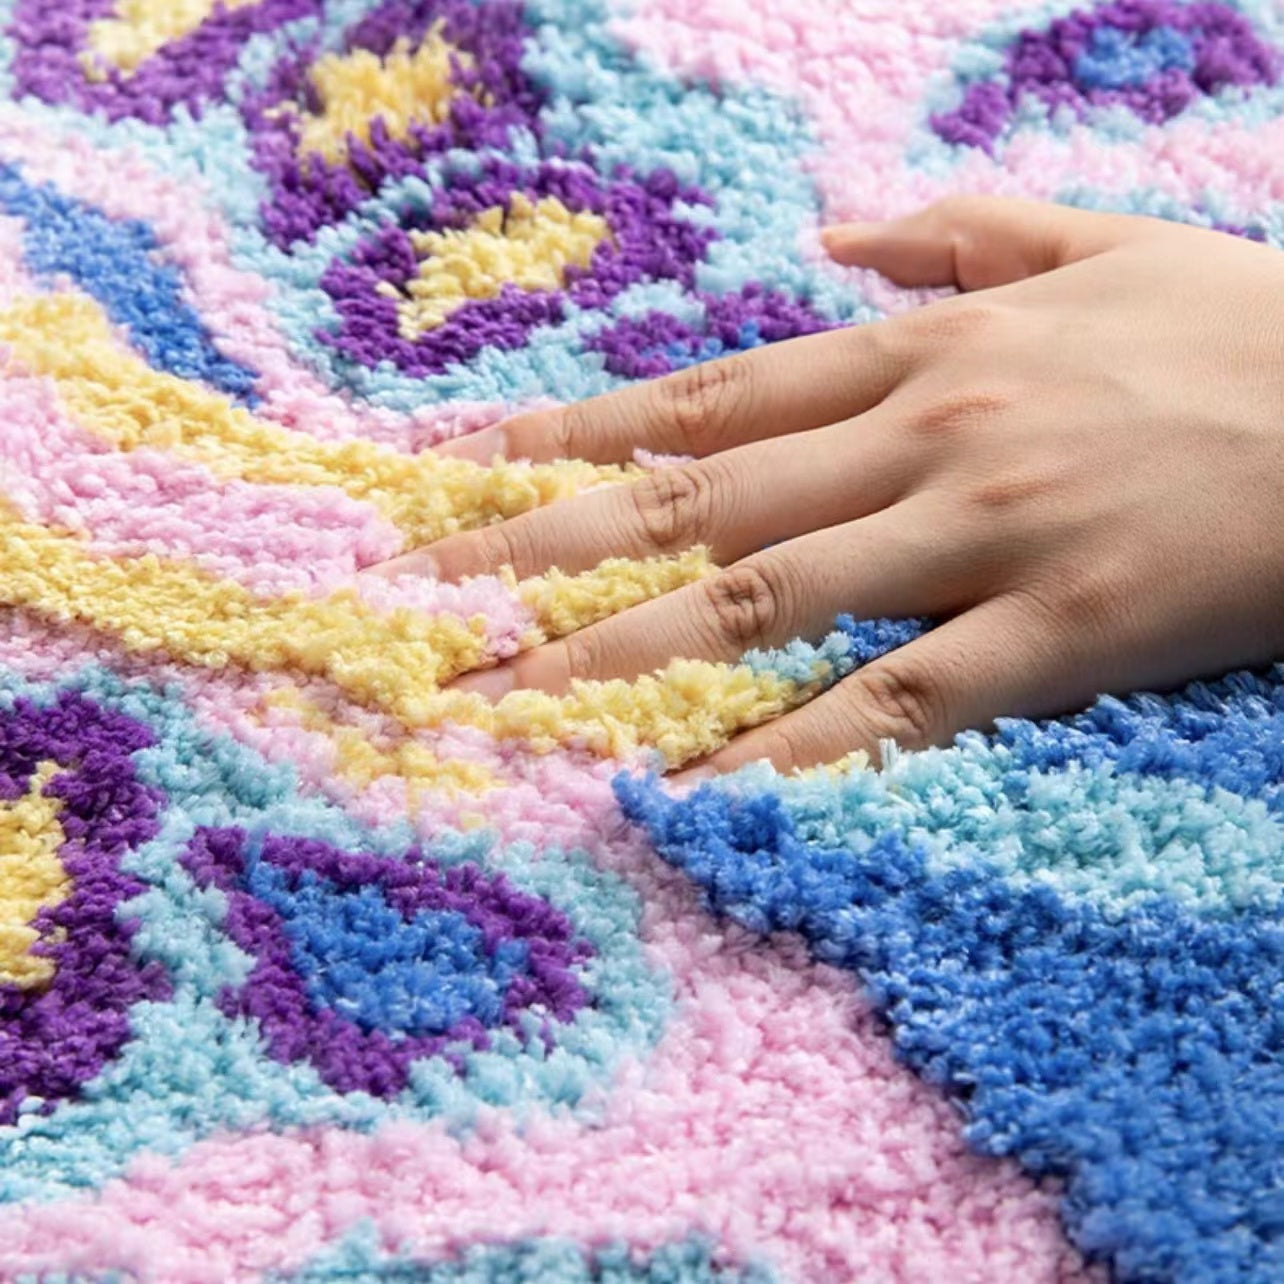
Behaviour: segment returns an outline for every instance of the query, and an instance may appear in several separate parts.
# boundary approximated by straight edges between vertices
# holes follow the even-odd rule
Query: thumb
[[[879,223],[837,224],[822,231],[822,242],[833,259],[844,265],[870,267],[904,286],[954,286],[962,290],[983,289],[1012,283],[1101,253],[1153,229],[1156,220],[1079,210],[1049,203],[988,196],[951,196],[905,218]]]

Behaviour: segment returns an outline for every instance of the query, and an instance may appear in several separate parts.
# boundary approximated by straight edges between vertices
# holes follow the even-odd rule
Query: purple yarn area
[[[1259,243],[1266,243],[1268,238],[1264,229],[1259,226],[1249,226],[1218,221],[1211,224],[1211,229]]]
[[[690,223],[675,211],[676,204],[710,204],[702,191],[681,185],[670,171],[659,170],[642,177],[623,167],[604,179],[582,160],[547,161],[531,172],[493,157],[484,162],[476,175],[453,175],[427,212],[405,212],[398,226],[386,228],[359,245],[348,260],[334,260],[320,281],[333,300],[341,321],[337,331],[318,330],[317,337],[349,359],[371,368],[385,359],[415,377],[435,374],[469,360],[485,347],[512,349],[523,344],[533,329],[562,321],[567,300],[584,309],[596,309],[637,281],[672,280],[689,289],[694,285],[695,268],[717,233]],[[519,191],[534,202],[552,195],[573,212],[590,211],[604,217],[610,238],[597,247],[587,268],[567,267],[564,291],[528,292],[506,284],[495,298],[464,303],[444,324],[409,341],[398,333],[398,300],[376,292],[380,281],[402,288],[416,275],[419,261],[409,235],[410,230],[463,228],[482,210],[506,205]]]
[[[197,29],[161,48],[129,74],[105,67],[102,80],[89,80],[81,63],[89,26],[96,20],[115,16],[114,0],[19,0],[6,33],[17,45],[12,67],[16,98],[30,95],[52,104],[70,104],[85,112],[99,112],[112,121],[131,116],[155,125],[165,124],[176,105],[186,105],[197,115],[205,102],[222,96],[224,79],[235,65],[247,40],[257,33],[270,31],[291,20],[319,14],[322,0],[268,0],[235,10],[219,9]]]
[[[1223,3],[1180,3],[1176,0],[1116,0],[1054,20],[1044,31],[1024,31],[1009,49],[1001,77],[969,86],[958,109],[932,116],[932,128],[946,142],[992,150],[1022,99],[1035,97],[1051,111],[1066,106],[1081,117],[1090,109],[1123,105],[1147,123],[1160,124],[1182,112],[1199,96],[1213,94],[1227,87],[1275,83],[1279,74],[1279,55],[1257,37],[1246,17]]]
[[[652,312],[640,318],[624,318],[587,339],[586,348],[604,354],[607,371],[626,378],[651,378],[729,353],[833,328],[840,324],[817,315],[806,303],[753,283],[724,297],[702,292],[694,295],[704,306],[703,320],[694,325],[664,312]]]
[[[522,126],[537,134],[541,95],[520,70],[526,29],[518,0],[487,0],[479,5],[463,0],[390,0],[354,25],[344,38],[344,52],[364,49],[384,58],[401,39],[414,49],[433,25],[442,22],[444,39],[473,60],[469,68],[455,61],[453,79],[460,89],[447,120],[437,125],[414,124],[404,140],[392,139],[381,117],[372,119],[369,144],[350,137],[347,162],[334,164],[318,154],[298,155],[299,119],[296,112],[279,110],[284,103],[303,112],[317,112],[322,106],[309,74],[319,50],[315,43],[277,63],[264,89],[246,98],[242,111],[252,135],[254,165],[270,179],[272,194],[262,205],[261,220],[266,235],[280,248],[312,238],[322,226],[341,220],[371,196],[385,181],[422,173],[424,158],[451,148],[506,148],[512,129]]]
[[[136,923],[117,917],[120,903],[144,891],[144,884],[119,870],[120,856],[156,836],[162,796],[137,780],[130,755],[155,743],[150,729],[122,714],[106,710],[73,692],[63,692],[54,704],[44,708],[22,698],[0,716],[0,797],[10,802],[24,796],[39,762],[55,761],[61,770],[43,786],[44,796],[60,800],[59,819],[66,839],[58,854],[71,884],[70,894],[58,905],[40,910],[32,923],[42,938],[31,951],[53,962],[53,979],[35,988],[0,983],[0,1124],[13,1124],[24,1101],[37,1098],[45,1114],[60,1100],[70,1099],[118,1053],[130,1036],[129,1008],[137,1001],[169,997],[169,981],[159,964],[140,965],[130,954]]]
[[[443,870],[414,850],[401,860],[341,851],[321,841],[272,835],[256,843],[240,828],[198,830],[182,861],[200,885],[218,887],[227,895],[226,933],[256,961],[244,986],[224,991],[220,1001],[225,1014],[256,1019],[269,1056],[282,1063],[307,1062],[337,1092],[364,1091],[383,1098],[393,1097],[406,1087],[414,1063],[439,1056],[461,1071],[460,1047],[488,1048],[490,1028],[504,1026],[525,1037],[531,1016],[542,1022],[542,1038],[552,1045],[552,1022],[565,1023],[590,1000],[574,969],[594,953],[563,913],[542,899],[514,888],[506,879],[468,863]],[[409,1034],[400,1029],[369,1028],[350,1014],[316,1002],[300,965],[298,931],[292,938],[287,920],[294,906],[314,913],[318,898],[369,906],[372,893],[406,925],[427,913],[460,919],[480,936],[479,967],[515,944],[522,959],[500,999],[497,1018],[487,1021],[470,1011],[438,1034]],[[378,984],[378,953],[390,939],[386,930],[376,939],[360,939],[362,983]],[[438,984],[428,945],[420,966],[425,989]],[[267,874],[274,883],[276,904],[250,890]],[[342,967],[334,949],[327,950],[327,967]],[[280,909],[282,896],[291,910]]]

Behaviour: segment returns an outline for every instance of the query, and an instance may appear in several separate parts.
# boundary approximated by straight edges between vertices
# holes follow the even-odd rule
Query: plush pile
[[[563,1281],[1270,1281],[1284,1276],[1284,668],[1116,700],[1054,722],[1008,721],[942,749],[782,778],[759,766],[678,795],[657,774],[800,702],[931,622],[838,620],[830,637],[721,666],[684,660],[633,683],[583,684],[565,698],[518,691],[496,704],[445,688],[451,678],[705,574],[700,554],[523,581],[488,576],[457,585],[358,574],[398,552],[628,475],[582,462],[485,467],[432,450],[521,406],[578,399],[727,353],[904,309],[922,300],[825,259],[815,234],[823,221],[889,217],[955,191],[1011,193],[1182,220],[1284,245],[1284,7],[1269,0],[833,0],[2,0],[0,36],[0,1279]]]

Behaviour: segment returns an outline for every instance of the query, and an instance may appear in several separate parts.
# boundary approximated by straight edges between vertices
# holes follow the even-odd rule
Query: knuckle
[[[1048,474],[1028,471],[1000,473],[987,478],[971,487],[965,494],[966,503],[975,511],[997,518],[1027,509],[1057,489],[1054,479]]]
[[[656,384],[660,417],[675,432],[674,448],[699,456],[716,452],[727,439],[727,430],[750,399],[751,363],[743,357],[732,357],[701,363]]]
[[[931,399],[908,415],[905,428],[914,436],[937,440],[952,437],[1003,416],[1012,410],[1015,399],[1011,393],[997,388],[976,388],[949,392]]]
[[[963,289],[975,289],[986,285],[988,273],[978,273],[978,265],[985,259],[986,242],[993,237],[993,231],[986,231],[1007,202],[1006,198],[973,194],[954,194],[937,203],[931,210],[931,221],[943,241],[948,245],[957,281]]]
[[[991,340],[994,331],[1003,320],[1004,310],[993,301],[969,296],[958,296],[953,299],[929,305],[909,314],[902,319],[920,344],[936,348],[969,345]],[[967,253],[966,238],[960,233],[953,233],[952,239],[956,252]]]
[[[705,582],[704,587],[714,628],[720,638],[746,649],[761,643],[775,634],[785,614],[784,596],[778,578],[761,567],[747,564],[731,568]]]
[[[515,535],[516,520],[483,528],[477,533],[476,538],[481,560],[486,567],[510,566],[516,568],[521,562],[522,540]]]
[[[573,458],[584,441],[577,430],[583,419],[580,402],[563,407],[527,411],[503,420],[508,450],[513,458]]]
[[[852,386],[860,387],[872,374],[881,382],[890,382],[911,368],[920,352],[914,327],[905,323],[909,318],[898,317],[851,325],[835,332],[836,340],[845,344],[849,357]]]
[[[877,738],[890,738],[903,745],[918,746],[930,744],[945,718],[936,682],[919,665],[889,658],[854,676],[852,694],[861,718]]]
[[[592,428],[585,402],[575,402],[561,409],[553,415],[547,429],[548,440],[554,454],[559,458],[575,458],[585,454]]]
[[[662,553],[684,548],[695,542],[701,531],[707,528],[711,515],[713,494],[709,479],[700,469],[686,467],[664,468],[629,488],[637,523],[648,544]]]
[[[599,676],[603,671],[602,667],[604,658],[601,634],[592,628],[569,634],[562,642],[567,665],[567,674],[570,679]]]
[[[1130,615],[1128,595],[1119,576],[1106,561],[1076,568],[1058,567],[1055,573],[1046,574],[1024,590],[1023,597],[1060,634],[1118,634],[1120,623]]]

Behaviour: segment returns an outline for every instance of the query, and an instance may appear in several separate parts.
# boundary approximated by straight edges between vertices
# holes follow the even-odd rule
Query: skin
[[[943,621],[934,631],[864,667],[801,709],[741,736],[686,778],[732,769],[764,757],[781,770],[810,766],[892,739],[908,749],[942,743],[1004,715],[1049,716],[1087,705],[1100,693],[1155,689],[1284,657],[1284,253],[1234,237],[1152,220],[993,198],[953,198],[897,222],[830,227],[823,243],[838,263],[869,267],[906,286],[955,286],[961,293],[889,320],[776,344],[556,410],[522,414],[450,448],[463,457],[628,461],[635,447],[696,457],[630,485],[592,493],[412,552],[376,569],[458,579],[511,565],[519,576],[588,569],[608,556],[650,557],[705,543],[722,572],[456,683],[494,698],[517,686],[564,692],[572,678],[629,678],[682,656],[735,661],[745,650],[823,634],[843,610],[862,618],[926,615]]]

